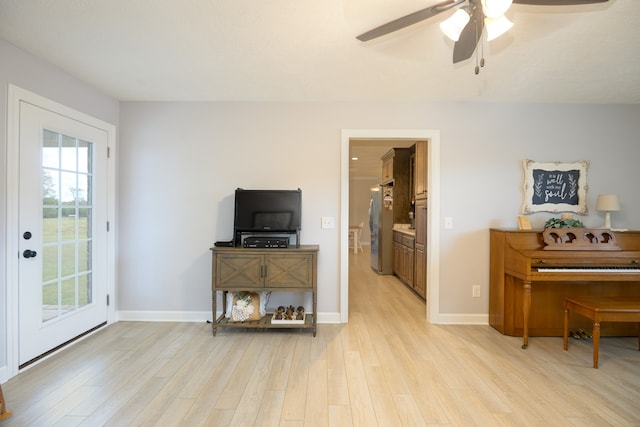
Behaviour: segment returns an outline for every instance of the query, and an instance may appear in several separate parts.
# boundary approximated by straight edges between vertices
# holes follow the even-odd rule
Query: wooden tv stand
[[[299,247],[279,248],[268,248],[212,247],[212,332],[215,337],[218,328],[224,327],[247,328],[311,328],[315,338],[317,329],[317,261],[318,245],[300,245]],[[262,291],[281,292],[310,292],[312,296],[312,310],[306,314],[304,323],[271,323],[273,314],[269,313],[261,319],[256,321],[234,322],[226,318],[227,296],[229,291],[243,291],[258,292]],[[216,318],[218,292],[222,292],[222,314]]]

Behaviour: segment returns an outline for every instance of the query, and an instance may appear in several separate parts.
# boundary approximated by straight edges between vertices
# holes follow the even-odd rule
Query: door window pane
[[[78,225],[78,239],[89,239],[92,235],[92,230],[90,224],[90,220],[92,213],[92,209],[88,208],[78,208],[78,216],[76,220]]]
[[[61,135],[61,143],[60,156],[61,168],[62,170],[77,171],[77,139],[72,138],[67,136]]]
[[[61,287],[61,303],[59,307],[59,315],[67,313],[74,310],[76,307],[76,278],[70,278],[63,281]]]
[[[62,251],[62,277],[69,276],[75,274],[76,270],[76,256],[75,252],[76,250],[76,246],[75,242],[73,243],[66,243],[61,246]]]
[[[58,235],[59,229],[58,208],[43,208],[43,243],[45,244],[55,242],[57,242],[59,237]]]
[[[91,274],[87,274],[78,277],[78,305],[82,306],[90,304],[92,300]]]
[[[77,245],[78,249],[78,254],[77,273],[85,273],[90,271],[90,262],[89,264],[91,254],[90,251],[90,245],[88,241],[79,241]]]
[[[52,319],[58,316],[58,282],[56,282],[44,285],[43,288],[42,316],[42,320],[45,321]]]
[[[42,177],[42,183],[43,205],[57,205],[59,201],[59,175],[58,171],[50,170],[44,170]]]
[[[77,171],[83,173],[89,173],[91,168],[90,168],[92,156],[92,145],[90,142],[79,140],[78,143],[78,162]]]
[[[44,129],[43,141],[42,160],[42,165],[44,168],[59,169],[59,161],[58,138],[58,134]]]
[[[58,270],[58,246],[45,245],[43,248],[43,279],[42,277],[43,282],[49,282],[55,280],[59,277]]]

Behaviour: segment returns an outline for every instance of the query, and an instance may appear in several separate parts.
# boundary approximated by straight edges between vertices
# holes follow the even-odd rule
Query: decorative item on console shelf
[[[283,306],[279,306],[275,312],[271,320],[271,323],[276,324],[305,324],[305,310],[303,306],[298,306],[296,310],[291,304],[287,309]]]

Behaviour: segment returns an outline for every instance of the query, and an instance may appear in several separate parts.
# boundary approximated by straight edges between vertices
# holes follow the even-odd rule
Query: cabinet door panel
[[[427,197],[427,143],[426,141],[417,141],[415,147],[415,195],[416,199]]]
[[[426,258],[423,250],[416,245],[415,256],[416,260],[415,263],[416,267],[415,272],[414,289],[422,298],[426,298]]]
[[[281,255],[275,254],[273,255],[266,255],[266,265],[267,273],[265,286],[270,287],[312,287],[313,283],[313,264],[311,261],[311,254],[285,254]]]
[[[402,249],[402,245],[394,241],[393,248],[392,269],[394,274],[400,277],[402,276],[401,266],[402,262],[402,256],[403,254]]]
[[[416,228],[415,247],[415,269],[414,288],[418,294],[425,298],[426,298],[426,279],[427,273],[426,258],[427,222],[427,209],[426,204],[427,200],[423,199],[416,202],[415,224]]]
[[[427,213],[426,200],[420,200],[416,202],[415,209],[415,244],[425,246],[426,244],[427,220]]]
[[[415,263],[414,250],[407,247],[405,256],[406,264],[405,266],[406,270],[406,282],[409,286],[414,287],[414,273]]]
[[[262,273],[262,266],[263,256],[259,255],[250,256],[248,255],[218,254],[216,265],[216,275],[217,287],[222,288],[240,288],[245,289],[261,287],[263,282]]]

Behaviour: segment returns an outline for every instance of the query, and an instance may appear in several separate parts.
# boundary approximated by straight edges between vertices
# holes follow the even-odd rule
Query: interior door
[[[19,362],[20,366],[107,321],[107,158],[108,136],[106,131],[21,100],[20,105],[19,146],[19,264],[18,269],[19,293]]]

